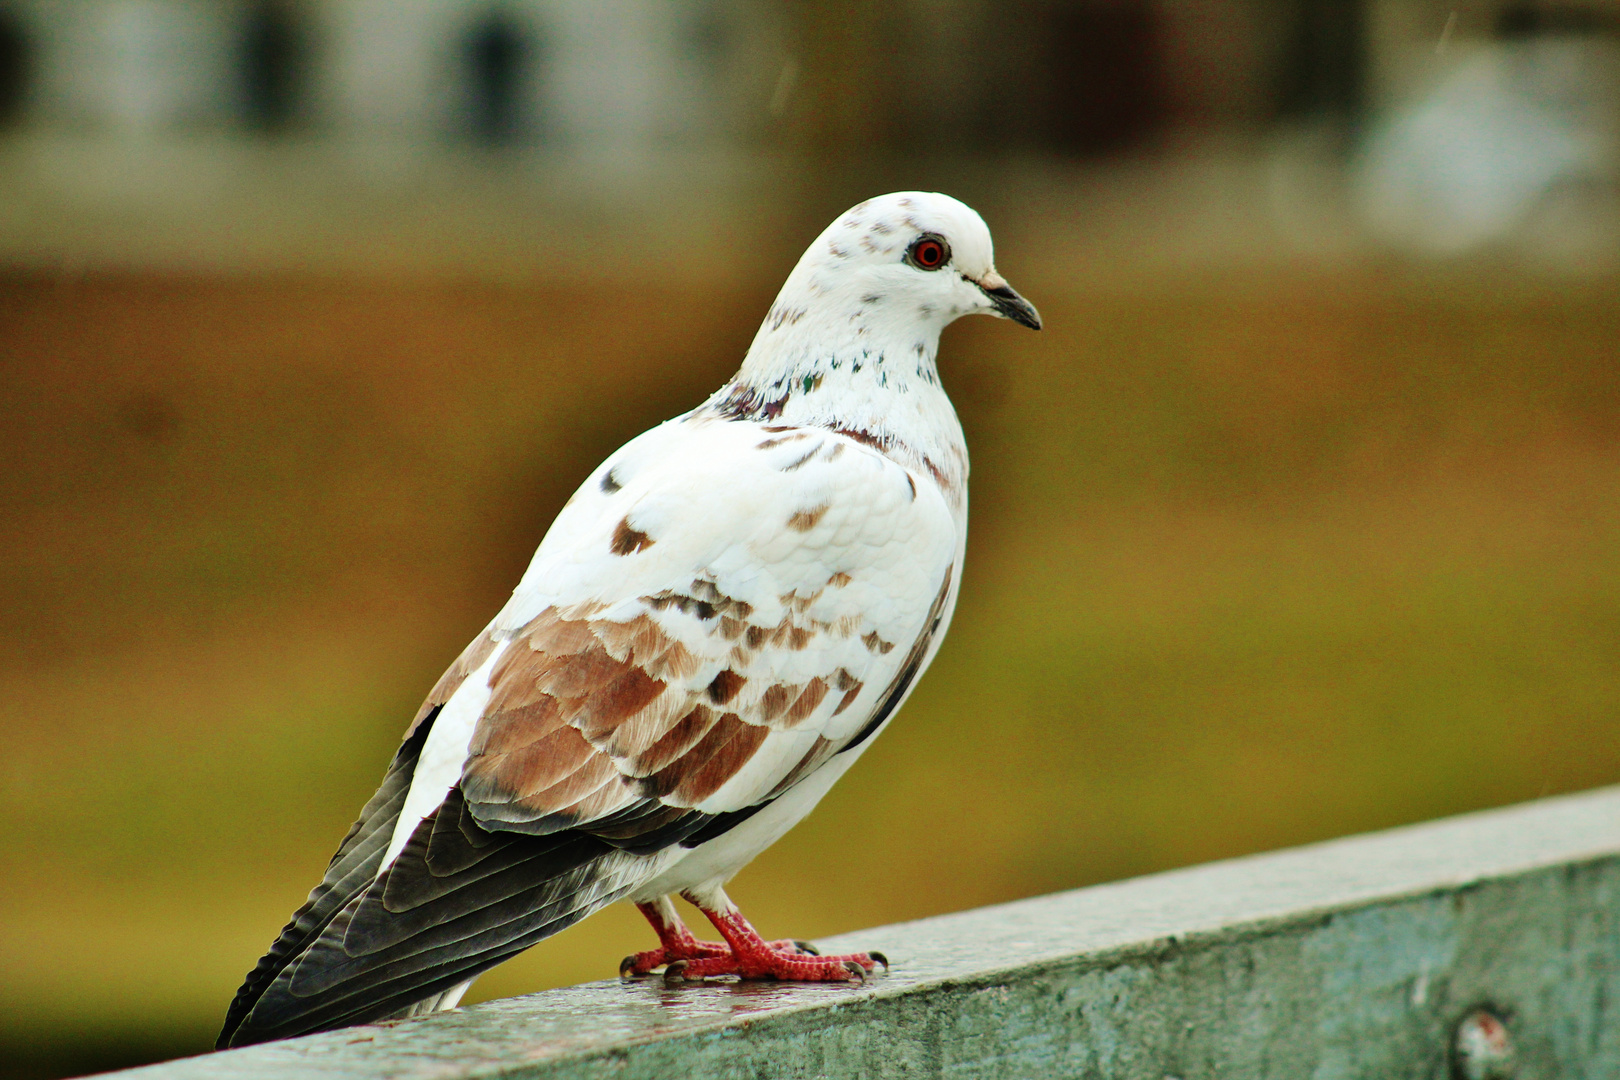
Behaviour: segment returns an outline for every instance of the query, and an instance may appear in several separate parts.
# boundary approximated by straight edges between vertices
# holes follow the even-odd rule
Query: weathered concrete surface
[[[863,988],[729,985],[665,988],[660,981],[598,983],[507,1000],[389,1026],[357,1028],[131,1071],[142,1080],[197,1078],[666,1078],[954,1077],[983,1080],[1047,1077],[1441,1080],[1448,1075],[1447,1050],[1454,1024],[1474,1007],[1487,1004],[1506,1019],[1518,1053],[1517,1080],[1620,1077],[1620,788],[1609,789],[848,935],[825,944],[833,949],[882,948],[896,969]]]

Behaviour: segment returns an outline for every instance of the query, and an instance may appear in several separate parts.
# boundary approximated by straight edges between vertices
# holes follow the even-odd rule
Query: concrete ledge
[[[825,943],[830,949],[881,948],[896,967],[863,988],[774,985],[663,986],[660,980],[597,983],[490,1003],[394,1025],[358,1028],[133,1070],[130,1078],[577,1078],[960,1077],[964,1080],[1099,1077],[1159,1080],[1368,1077],[1441,1080],[1452,1067],[1450,1049],[1458,1022],[1481,1006],[1505,1020],[1516,1055],[1515,1080],[1620,1076],[1620,787],[851,934]]]

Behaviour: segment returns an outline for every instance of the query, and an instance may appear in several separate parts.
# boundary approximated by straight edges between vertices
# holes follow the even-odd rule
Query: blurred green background
[[[1000,269],[1044,314],[1044,333],[973,319],[946,332],[941,365],[974,453],[968,574],[951,636],[899,721],[803,825],[739,876],[732,893],[767,935],[821,935],[1620,781],[1620,285],[1607,169],[1548,180],[1481,236],[1404,245],[1369,207],[1381,136],[1462,65],[1553,44],[1608,54],[1611,5],[1440,6],[1269,4],[1023,4],[977,37],[974,3],[701,8],[719,47],[622,3],[597,15],[611,55],[633,31],[730,74],[707,106],[625,131],[573,127],[557,80],[531,99],[485,74],[468,113],[368,126],[312,89],[268,118],[238,106],[129,121],[45,62],[75,40],[60,7],[11,3],[20,90],[0,152],[0,840],[0,1072],[63,1076],[207,1050],[233,991],[322,870],[428,687],[503,601],[557,509],[600,458],[648,426],[696,404],[732,372],[779,283],[816,230],[860,197],[908,186],[946,190],[980,209],[996,234]],[[469,1001],[614,975],[617,959],[652,940],[633,910],[609,910],[483,977]],[[313,38],[333,4],[186,8],[278,19]],[[567,35],[531,49],[514,30],[510,64],[566,67]],[[514,21],[528,6],[477,7]],[[474,34],[465,56],[499,55]]]

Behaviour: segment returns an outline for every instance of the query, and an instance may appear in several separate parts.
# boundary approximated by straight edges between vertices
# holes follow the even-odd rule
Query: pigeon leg
[[[682,894],[706,915],[725,939],[728,947],[727,955],[707,955],[683,962],[672,963],[666,970],[666,980],[699,979],[723,975],[736,975],[746,979],[771,979],[787,981],[864,981],[866,973],[880,963],[887,969],[887,959],[880,953],[863,953],[834,956],[809,955],[797,947],[801,943],[764,941],[722,890],[717,888],[702,896],[690,891]],[[792,945],[792,949],[782,949],[783,944]]]
[[[696,938],[680,918],[670,897],[664,896],[655,901],[637,903],[637,907],[649,922],[660,941],[660,947],[626,956],[619,967],[622,979],[642,976],[669,964],[708,958],[730,958],[731,950],[726,943],[702,941]],[[816,955],[813,947],[808,942],[783,940],[766,943],[771,950],[788,955]]]

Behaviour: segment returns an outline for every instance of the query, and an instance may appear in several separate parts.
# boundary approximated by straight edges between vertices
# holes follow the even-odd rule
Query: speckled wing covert
[[[325,878],[240,989],[219,1044],[238,1045],[402,1014],[638,888],[695,847],[727,832],[837,756],[861,746],[893,713],[936,647],[954,599],[963,538],[941,488],[860,439],[824,428],[775,426],[704,416],[701,411],[653,429],[612,456],[565,506],[505,609],[445,674],[410,729],[381,787],[334,857]]]

